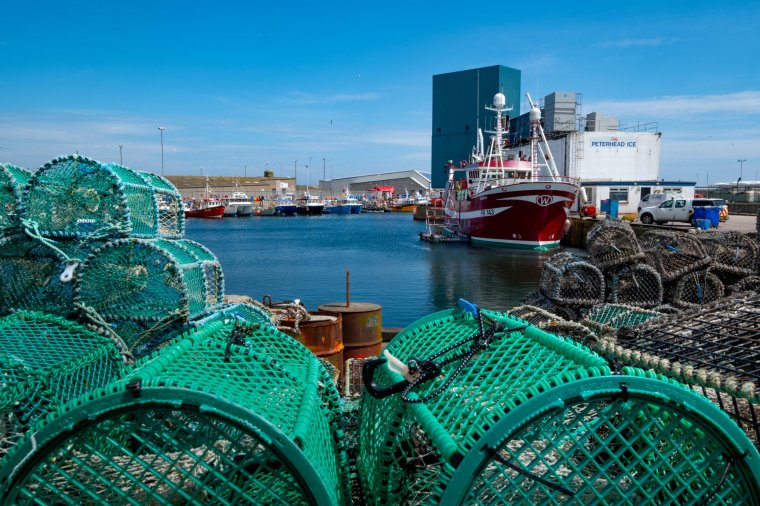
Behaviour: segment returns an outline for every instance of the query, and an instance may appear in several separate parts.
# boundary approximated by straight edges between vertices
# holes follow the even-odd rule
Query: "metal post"
[[[746,159],[739,159],[737,160],[740,164],[740,171],[739,180],[741,180],[743,174],[742,173],[743,167],[743,163],[747,161]]]
[[[120,165],[123,165],[123,161],[122,152],[123,145],[119,145],[120,157]]]
[[[160,131],[161,149],[161,175],[164,176],[164,152],[163,137],[163,133],[166,128],[164,127],[160,127],[159,125],[158,130]]]

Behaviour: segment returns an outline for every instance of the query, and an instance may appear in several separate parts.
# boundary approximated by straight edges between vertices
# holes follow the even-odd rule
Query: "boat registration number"
[[[494,209],[481,209],[481,216],[491,216],[495,215]]]

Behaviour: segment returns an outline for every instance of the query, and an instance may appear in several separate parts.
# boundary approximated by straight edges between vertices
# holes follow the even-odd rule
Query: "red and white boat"
[[[449,174],[444,200],[447,232],[469,236],[471,243],[542,250],[558,246],[569,225],[568,215],[579,193],[579,179],[559,175],[541,126],[541,111],[531,100],[530,123],[531,157],[508,156],[504,148],[506,135],[505,96],[498,92],[493,98],[493,106],[485,109],[496,112],[496,129],[492,131],[487,152],[483,154],[483,132],[478,128],[478,140],[469,162],[457,167],[449,163]],[[466,176],[457,178],[457,173],[462,173]]]
[[[225,207],[221,200],[211,195],[209,187],[209,179],[207,175],[206,180],[206,190],[204,195],[199,199],[185,201],[183,205],[184,209],[185,218],[223,218]]]

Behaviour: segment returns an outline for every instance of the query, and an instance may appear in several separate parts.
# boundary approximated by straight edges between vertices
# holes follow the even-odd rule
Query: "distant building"
[[[494,94],[500,92],[505,95],[507,107],[513,107],[512,116],[519,115],[521,95],[520,89],[521,71],[504,66],[497,65],[487,67],[448,73],[433,76],[433,90],[431,160],[431,178],[433,188],[444,188],[448,172],[444,167],[449,160],[456,162],[468,159],[475,144],[478,126],[484,129],[492,125],[494,117],[493,113],[485,110],[484,105],[491,104]]]
[[[411,193],[418,191],[425,194],[431,189],[431,182],[429,176],[415,170],[401,171],[349,177],[319,181],[319,192],[326,196],[339,196],[342,191],[346,189],[355,194],[361,195],[371,188],[379,186],[392,186],[396,194]]]

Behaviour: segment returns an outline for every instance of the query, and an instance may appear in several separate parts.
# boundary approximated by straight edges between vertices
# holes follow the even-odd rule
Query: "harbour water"
[[[418,234],[426,229],[424,222],[413,220],[409,213],[365,213],[356,215],[226,218],[219,220],[187,219],[187,238],[200,242],[212,250],[222,263],[227,294],[248,295],[260,302],[265,294],[275,301],[300,299],[308,310],[315,310],[319,304],[346,301],[346,269],[350,270],[350,301],[375,303],[382,305],[383,327],[405,327],[420,318],[436,311],[453,307],[460,297],[489,309],[505,310],[517,305],[524,296],[536,290],[543,263],[555,251],[543,252],[477,247],[460,244],[433,244],[421,241]]]

